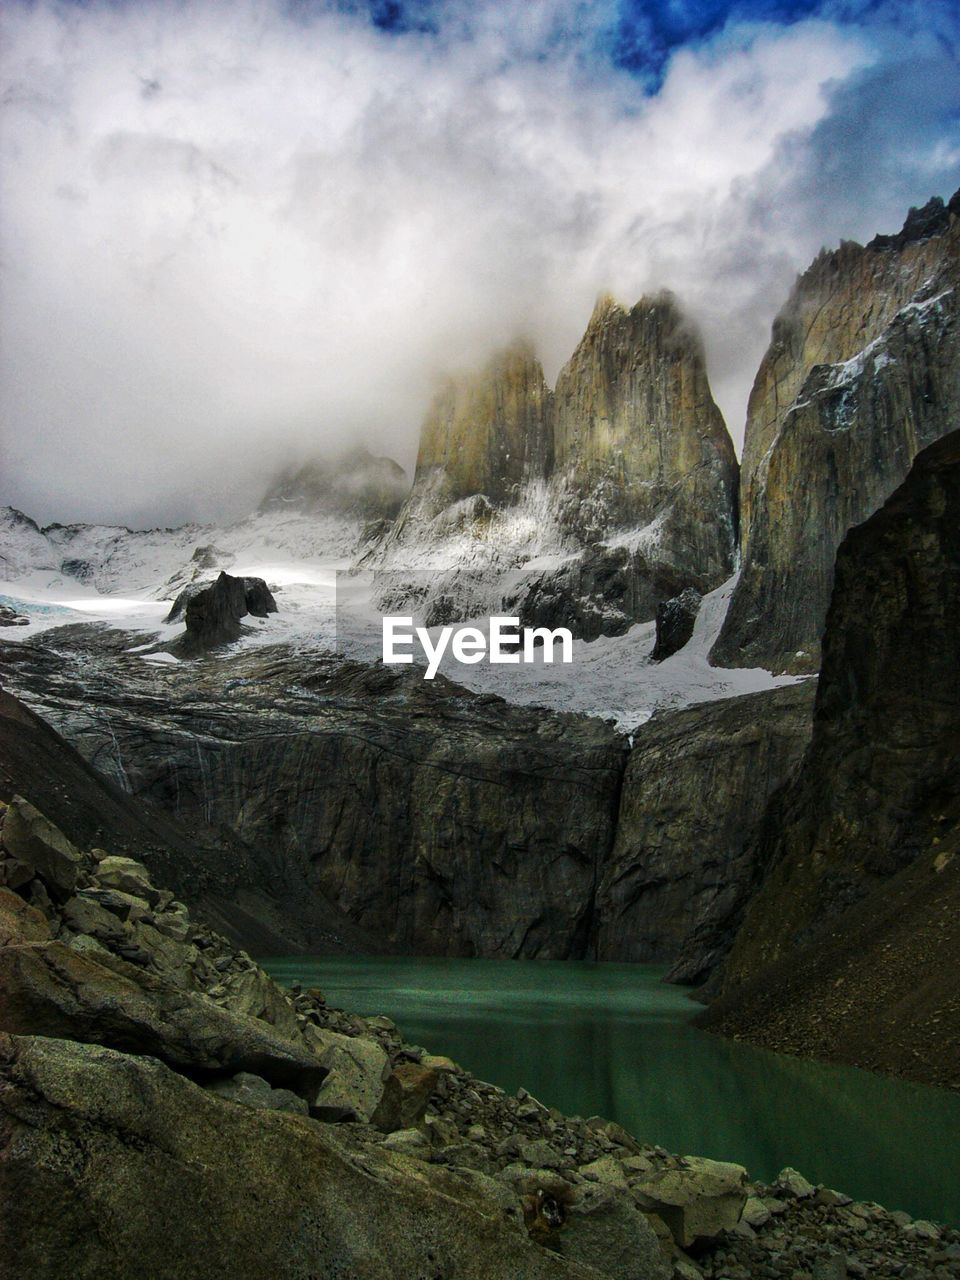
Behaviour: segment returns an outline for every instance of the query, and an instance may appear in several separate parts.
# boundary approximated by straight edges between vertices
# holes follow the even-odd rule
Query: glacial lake
[[[600,963],[389,958],[361,959],[291,957],[262,962],[279,981],[322,988],[329,1004],[365,1015],[385,1014],[397,1021],[406,1040],[453,1058],[474,1074],[511,1092],[523,1086],[544,1103],[583,1117],[598,1114],[618,1122],[639,1139],[681,1153],[704,1155],[745,1164],[752,1177],[769,1181],[786,1165],[852,1196],[955,1225],[960,1224],[960,1094],[892,1079],[856,1069],[811,1063],[727,1041],[689,1025],[697,1009],[682,989],[661,983],[661,970],[647,966]]]

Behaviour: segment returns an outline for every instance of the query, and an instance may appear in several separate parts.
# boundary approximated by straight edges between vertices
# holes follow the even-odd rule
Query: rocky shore
[[[616,1280],[887,1277],[960,1277],[960,1232],[863,1203],[785,1169],[771,1185],[758,1184],[738,1165],[667,1153],[600,1117],[568,1117],[523,1091],[511,1096],[443,1057],[406,1043],[393,1021],[332,1009],[318,989],[284,991],[251,958],[194,918],[136,859],[78,849],[28,802],[17,796],[3,814],[0,857],[0,1260],[9,1278],[71,1277],[420,1277],[426,1278],[607,1277]]]

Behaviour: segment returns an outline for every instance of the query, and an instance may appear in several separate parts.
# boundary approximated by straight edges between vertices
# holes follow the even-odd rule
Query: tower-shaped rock
[[[554,399],[555,484],[563,524],[585,542],[656,521],[656,556],[689,567],[693,574],[718,581],[731,572],[736,546],[736,504],[738,469],[732,443],[710,390],[701,341],[669,293],[643,298],[628,311],[608,296],[599,299],[583,339],[558,378]]]

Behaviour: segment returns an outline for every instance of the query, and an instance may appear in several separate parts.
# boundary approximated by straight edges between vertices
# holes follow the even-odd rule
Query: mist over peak
[[[151,525],[238,515],[255,507],[271,474],[358,443],[412,471],[419,428],[440,377],[482,363],[520,335],[534,343],[551,385],[582,335],[598,292],[608,290],[627,305],[667,287],[702,330],[714,394],[739,441],[748,391],[775,316],[795,278],[822,245],[894,231],[905,207],[954,190],[960,177],[956,19],[948,5],[857,7],[690,6],[688,21],[665,25],[660,6],[535,0],[489,7],[441,2],[389,5],[194,2],[188,5],[10,3],[3,14],[3,101],[0,499],[39,518]]]

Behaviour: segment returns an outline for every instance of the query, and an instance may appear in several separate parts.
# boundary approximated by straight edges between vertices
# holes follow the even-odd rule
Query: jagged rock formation
[[[360,445],[328,461],[315,460],[282,472],[271,483],[260,505],[261,512],[282,512],[292,510],[307,514],[356,516],[364,522],[389,519],[396,515],[408,491],[408,482],[404,469],[389,457],[378,457]]]
[[[747,909],[724,972],[725,1003],[715,1015],[721,1027],[789,1048],[892,1068],[925,1078],[957,1081],[960,1022],[951,975],[960,952],[957,859],[960,678],[956,641],[960,632],[960,432],[955,432],[920,453],[909,476],[881,510],[849,534],[837,555],[836,579],[827,623],[811,747],[796,778],[770,808],[757,857],[764,879]]]
[[[656,662],[662,661],[680,651],[691,639],[703,596],[692,587],[688,587],[680,595],[661,602],[657,607],[655,643],[651,659]]]
[[[700,340],[669,293],[642,299],[628,311],[609,297],[600,298],[581,343],[558,377],[554,398],[555,484],[562,528],[573,531],[581,543],[657,521],[656,548],[658,559],[682,566],[716,584],[730,574],[736,545],[736,493],[738,470],[732,444],[711,394]]]
[[[442,595],[459,618],[511,608],[526,622],[568,626],[586,638],[622,632],[633,622],[654,617],[658,601],[691,585],[702,593],[717,586],[732,573],[737,539],[737,465],[732,445],[709,389],[700,341],[669,294],[642,299],[629,312],[607,297],[598,303],[585,335],[551,394],[532,348],[521,342],[498,354],[476,375],[451,380],[438,395],[424,424],[413,490],[391,531],[363,555],[361,565],[395,573],[383,589],[394,603],[403,592],[402,574],[447,571],[447,579],[408,583],[407,596],[417,604],[426,599],[424,618],[433,623],[433,600]],[[480,574],[480,581],[453,581],[458,570]]]
[[[671,980],[700,984],[729,947],[740,908],[754,886],[757,836],[769,798],[790,776],[808,743],[814,690],[810,682],[659,715],[638,730],[625,772],[613,849],[604,863],[596,898],[596,951],[602,958],[672,964]]]
[[[239,618],[248,615],[264,618],[278,611],[275,599],[263,579],[252,577],[237,579],[222,572],[218,581],[193,583],[183,589],[177,596],[164,621],[170,623],[185,620],[189,603],[203,593],[220,587],[220,599],[232,598],[237,608],[241,607],[239,593],[233,584],[239,581],[243,584],[243,599],[242,606],[245,611],[232,620],[239,622]],[[195,627],[201,614],[194,612]],[[221,586],[220,579],[226,580]]]
[[[743,570],[726,622],[712,656],[719,665],[764,666],[777,670],[817,670],[819,641],[830,597],[835,551],[847,531],[875,511],[903,479],[917,451],[954,427],[960,418],[960,192],[945,206],[939,199],[911,214],[899,236],[877,238],[864,248],[851,242],[819,257],[799,281],[773,326],[772,340],[751,392],[743,457],[741,491]]]
[[[241,620],[248,615],[264,618],[277,611],[276,601],[262,578],[236,578],[222,571],[214,583],[186,587],[178,596],[165,621],[172,622],[183,616],[187,632],[180,643],[185,652],[193,654],[230,643],[240,638],[243,632]]]

